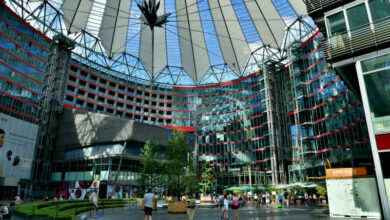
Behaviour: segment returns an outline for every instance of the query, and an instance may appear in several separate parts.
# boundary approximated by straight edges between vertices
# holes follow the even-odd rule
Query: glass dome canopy
[[[305,17],[306,9],[303,0],[143,0],[51,0],[47,1],[31,0],[7,0],[7,4],[25,20],[50,38],[58,34],[63,34],[74,40],[77,44],[72,57],[81,62],[119,77],[142,83],[156,83],[170,86],[174,85],[189,86],[219,83],[239,78],[259,70],[261,61],[269,56],[279,59],[285,56],[285,48],[293,41],[301,39],[313,30],[312,20]]]

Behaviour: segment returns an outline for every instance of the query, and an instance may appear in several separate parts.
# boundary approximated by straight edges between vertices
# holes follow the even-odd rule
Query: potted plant
[[[210,201],[211,203],[212,199],[211,196],[207,196],[210,189],[214,187],[216,182],[215,176],[212,174],[213,168],[211,167],[207,167],[206,165],[202,165],[200,169],[200,177],[198,183],[198,184],[200,188],[201,196],[200,200],[203,201]]]
[[[316,188],[316,189],[319,195],[320,195],[320,199],[321,199],[323,204],[327,204],[327,188],[323,186],[319,186],[317,187]]]
[[[298,205],[301,205],[302,203],[303,196],[304,194],[303,189],[299,186],[294,186],[293,190],[291,190],[295,193],[293,194],[297,196],[295,197],[296,199],[295,203]]]

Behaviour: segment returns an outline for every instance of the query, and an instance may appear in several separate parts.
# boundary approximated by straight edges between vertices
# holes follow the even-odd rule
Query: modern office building
[[[0,72],[1,86],[0,111],[9,117],[28,122],[39,128],[37,139],[29,145],[36,153],[30,156],[32,166],[23,169],[32,170],[31,178],[2,177],[1,185],[14,188],[21,184],[27,191],[31,182],[36,193],[63,186],[64,182],[97,180],[135,190],[137,173],[140,167],[139,149],[149,137],[165,147],[169,129],[184,131],[193,150],[197,165],[213,166],[218,192],[230,186],[276,184],[311,181],[310,177],[324,176],[327,160],[335,167],[363,166],[373,169],[370,141],[360,95],[347,69],[332,66],[333,58],[329,54],[326,32],[318,32],[307,15],[305,4],[299,0],[213,1],[187,0],[161,0],[158,8],[155,1],[147,1],[157,12],[159,23],[149,17],[148,10],[130,0],[106,1],[37,1],[9,0],[0,2],[0,47],[4,52],[0,53]],[[320,18],[312,16],[316,22]],[[121,158],[124,164],[119,166]]]
[[[381,197],[382,206],[385,219],[390,218],[389,199],[389,171],[387,161],[389,157],[390,141],[389,135],[390,129],[388,117],[390,113],[389,102],[389,76],[388,72],[389,52],[390,54],[389,45],[390,40],[388,36],[390,9],[390,2],[386,0],[367,0],[345,1],[325,1],[310,0],[306,2],[309,15],[313,18],[322,31],[325,36],[323,41],[326,59],[339,74],[344,81],[360,99],[363,104],[370,142],[371,144],[379,190]]]

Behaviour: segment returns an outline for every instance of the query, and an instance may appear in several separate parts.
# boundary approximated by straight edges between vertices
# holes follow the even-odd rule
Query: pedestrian
[[[239,220],[239,210],[238,212],[239,204],[239,198],[237,194],[235,194],[233,198],[232,204],[233,214],[234,220],[237,220],[235,219]]]
[[[221,219],[224,219],[224,195],[220,195],[219,199],[218,200],[218,204],[220,208],[221,214]]]
[[[258,204],[258,196],[256,193],[254,196],[255,207],[257,208]]]
[[[278,197],[278,201],[279,201],[278,207],[282,208],[283,200],[283,195],[282,191],[279,191]]]
[[[192,196],[191,194],[188,194],[187,203],[188,201],[187,210],[187,215],[189,220],[192,220],[194,217],[196,205],[196,201]]]
[[[269,208],[270,200],[270,195],[267,190],[265,196],[266,203],[266,207]]]
[[[152,218],[153,202],[155,198],[155,195],[153,194],[151,189],[149,188],[144,196],[145,205],[144,209],[145,213],[145,220],[147,220],[149,217],[149,220],[152,220]]]
[[[304,196],[304,198],[306,206],[308,205],[308,200],[309,198],[307,193],[305,191]]]
[[[224,203],[223,201],[224,209],[224,218],[225,220],[229,219],[228,214],[229,205],[229,201],[226,195],[224,197]]]
[[[289,195],[287,191],[284,193],[285,205],[287,207],[289,207]]]
[[[98,217],[99,216],[98,209],[98,198],[97,189],[94,189],[93,193],[89,196],[90,203],[91,202],[94,206],[94,213],[95,211],[94,217]]]
[[[0,204],[0,219],[11,219],[12,215],[12,213],[9,208],[10,207],[5,206],[7,205]]]

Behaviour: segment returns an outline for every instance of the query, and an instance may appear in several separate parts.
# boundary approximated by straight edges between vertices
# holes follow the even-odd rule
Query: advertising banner
[[[25,179],[29,179],[31,171],[37,136],[38,130],[38,125],[32,124],[19,119],[14,118],[10,116],[0,113],[0,177],[13,178]]]
[[[60,195],[58,196],[65,198],[65,199],[78,200],[88,199],[89,197],[96,188],[99,194],[100,188],[105,188],[100,186],[101,181],[74,181],[76,182],[70,181],[64,181],[62,184],[62,188],[60,191]],[[100,198],[104,198],[106,197],[102,197]]]

